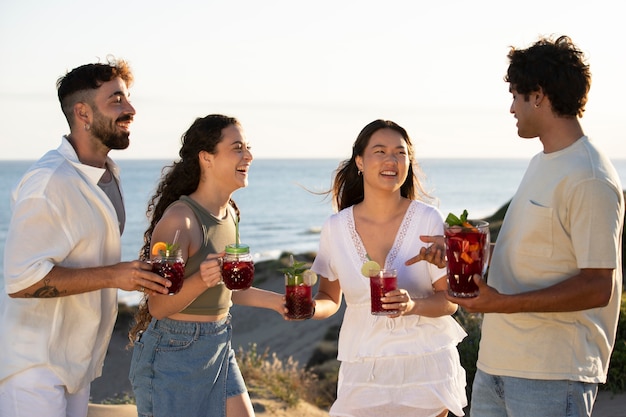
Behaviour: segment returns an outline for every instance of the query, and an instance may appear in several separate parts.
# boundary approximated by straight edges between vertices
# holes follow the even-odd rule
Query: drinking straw
[[[180,231],[180,229],[177,229],[175,233],[174,239],[173,240],[172,245],[175,245],[176,244],[179,237]]]
[[[238,220],[239,219],[235,218],[236,235],[236,247],[239,247],[240,242],[239,231],[239,227]]]

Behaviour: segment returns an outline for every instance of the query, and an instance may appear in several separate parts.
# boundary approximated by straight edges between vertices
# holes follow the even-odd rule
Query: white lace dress
[[[431,318],[412,315],[395,318],[371,315],[369,280],[359,272],[368,255],[355,227],[352,206],[332,216],[325,222],[321,234],[319,251],[312,267],[315,272],[332,281],[338,279],[347,305],[339,337],[338,358],[341,362],[337,398],[330,411],[330,416],[379,417],[383,416],[404,417],[434,417],[446,408],[459,417],[464,415],[462,410],[467,404],[465,391],[466,375],[460,363],[456,345],[467,335],[451,316]],[[406,213],[384,267],[398,270],[398,287],[406,289],[414,300],[433,294],[432,283],[445,275],[445,270],[425,262],[405,267],[404,262],[415,255],[424,244],[419,238],[420,235],[443,235],[443,218],[436,208],[414,200]]]

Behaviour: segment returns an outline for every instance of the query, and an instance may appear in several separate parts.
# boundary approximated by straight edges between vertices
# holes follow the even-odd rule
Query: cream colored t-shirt
[[[540,313],[485,314],[477,367],[488,374],[536,379],[605,382],[611,350],[614,344],[622,288],[621,257],[621,234],[624,212],[623,192],[618,176],[610,162],[583,136],[570,147],[554,153],[537,155],[533,158],[508,210],[496,244],[487,282],[501,293],[512,294],[544,288],[565,280],[585,268],[613,268],[613,296],[606,307],[574,312]]]

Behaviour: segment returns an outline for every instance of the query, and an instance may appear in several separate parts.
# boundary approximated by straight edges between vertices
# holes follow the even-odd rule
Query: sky
[[[390,119],[406,128],[414,142],[417,158],[528,158],[542,150],[538,139],[519,139],[510,110],[511,96],[503,79],[508,64],[506,56],[510,47],[527,47],[544,35],[568,35],[585,52],[594,78],[586,110],[581,122],[586,133],[613,158],[626,159],[626,119],[621,112],[626,95],[624,21],[618,2],[602,0],[538,1],[511,2],[475,0],[424,1],[368,0],[201,0],[113,0],[98,3],[70,0],[0,0],[0,144],[0,159],[36,159],[59,144],[61,136],[69,131],[56,98],[56,79],[78,65],[106,60],[108,54],[129,61],[136,79],[129,92],[137,113],[131,129],[131,145],[127,150],[110,152],[116,159],[176,159],[181,136],[195,118],[218,112],[239,118],[256,158],[348,158],[355,138],[364,126],[377,118]]]

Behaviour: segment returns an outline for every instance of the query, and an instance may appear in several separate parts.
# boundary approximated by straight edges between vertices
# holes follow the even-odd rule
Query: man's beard
[[[95,108],[94,113],[94,119],[91,128],[91,134],[102,142],[106,146],[110,149],[114,149],[118,150],[125,149],[129,146],[129,132],[119,132],[117,127],[116,122],[121,121],[132,120],[132,115],[129,114],[120,116],[117,120],[112,120],[105,117],[105,116]]]

